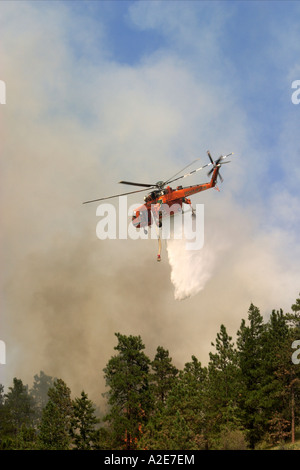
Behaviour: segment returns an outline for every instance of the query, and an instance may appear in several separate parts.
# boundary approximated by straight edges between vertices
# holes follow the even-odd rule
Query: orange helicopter
[[[196,159],[166,181],[159,181],[154,184],[137,183],[126,181],[121,181],[118,183],[146,188],[138,190],[83,202],[85,204],[109,199],[117,197],[145,191],[151,191],[144,198],[144,204],[135,209],[132,216],[132,224],[137,228],[143,227],[146,233],[146,227],[151,226],[154,220],[159,229],[162,225],[162,218],[168,216],[172,216],[181,211],[183,203],[190,205],[193,217],[195,215],[191,200],[187,197],[210,188],[216,187],[218,176],[223,183],[223,179],[220,173],[220,166],[230,161],[222,161],[234,153],[231,153],[220,157],[214,162],[209,151],[207,151],[210,162],[199,168],[195,169],[190,172],[180,176],[177,175],[200,159]],[[208,173],[208,176],[212,175],[208,183],[194,185],[185,187],[179,186],[174,190],[168,185],[180,179],[185,178],[209,166],[213,166]],[[157,257],[157,261],[161,261],[161,242],[158,236],[159,244],[159,251]]]

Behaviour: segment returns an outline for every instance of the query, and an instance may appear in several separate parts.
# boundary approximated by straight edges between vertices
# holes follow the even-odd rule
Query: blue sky
[[[265,175],[269,184],[274,179],[280,181],[282,161],[275,156],[280,146],[279,138],[288,114],[290,119],[299,118],[298,109],[291,106],[291,82],[295,79],[300,52],[298,27],[299,7],[298,2],[258,2],[254,1],[202,2],[193,1],[189,2],[123,1],[75,2],[71,13],[84,24],[84,18],[92,19],[94,30],[101,26],[102,34],[94,41],[104,42],[107,59],[124,66],[138,67],[145,61],[159,53],[174,56],[185,62],[196,78],[213,83],[216,91],[221,96],[228,89],[234,89],[234,99],[245,112],[249,123],[248,129],[260,152],[274,155],[269,173]],[[73,35],[77,55],[90,54],[87,49],[80,53],[80,44]],[[89,59],[97,61],[97,53]],[[66,8],[70,7],[69,2],[65,2]]]
[[[186,61],[194,74],[214,84],[216,92],[221,96],[227,89],[234,89],[234,98],[247,116],[249,133],[256,145],[256,150],[261,153],[261,159],[267,158],[269,162],[268,171],[264,173],[265,197],[268,197],[269,187],[274,181],[285,184],[282,175],[283,167],[289,165],[289,158],[281,158],[282,151],[280,137],[288,118],[300,123],[298,108],[291,106],[291,81],[297,77],[296,71],[299,66],[300,46],[298,24],[300,11],[298,2],[250,2],[185,2],[183,6],[178,2],[163,2],[164,5],[154,2],[110,2],[104,5],[101,1],[95,11],[102,20],[107,14],[106,31],[109,45],[111,45],[112,59],[131,66],[135,66],[156,52],[166,50]],[[184,13],[181,24],[172,23],[174,16]],[[163,7],[161,14],[164,20],[154,13]],[[212,54],[205,54],[205,48],[212,50]],[[209,41],[201,48],[201,43],[205,40]],[[197,68],[197,61],[202,65]],[[170,13],[169,23],[167,17]]]
[[[0,336],[7,344],[8,376],[26,374],[31,377],[41,369],[51,375],[62,376],[81,391],[81,378],[99,393],[91,372],[100,369],[99,361],[111,355],[116,330],[126,334],[140,334],[150,346],[160,344],[169,349],[179,366],[195,354],[204,362],[220,323],[225,323],[233,336],[252,301],[267,315],[274,307],[288,309],[295,300],[299,290],[300,106],[291,103],[292,81],[300,79],[300,2],[220,1],[85,1],[69,1],[44,1],[0,2],[0,79],[6,81],[7,103],[0,108],[3,137],[1,152],[2,178],[0,208],[2,216],[1,263],[6,269],[1,288],[3,303]],[[96,239],[96,206],[82,206],[82,201],[120,192],[120,179],[154,182],[175,173],[197,157],[206,164],[208,148],[214,156],[234,152],[232,163],[221,168],[224,179],[220,193],[209,191],[195,197],[195,202],[205,203],[206,242],[212,269],[210,280],[203,291],[183,303],[175,300],[166,253],[159,270],[155,260],[156,244],[126,240],[104,243]],[[207,180],[206,172],[200,172],[186,184]],[[132,197],[131,203],[140,203],[140,199]]]

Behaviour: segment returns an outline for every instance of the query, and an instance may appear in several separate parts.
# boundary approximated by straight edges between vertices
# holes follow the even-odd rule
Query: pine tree
[[[294,313],[293,312],[294,318],[294,319],[297,323],[299,328],[300,326],[300,297],[298,299],[297,297],[295,304],[292,305],[291,308]],[[300,292],[299,295],[300,296]]]
[[[154,411],[143,431],[143,435],[139,443],[140,449],[157,450],[190,450],[201,449],[205,447],[205,438],[204,436],[205,422],[204,394],[206,375],[206,369],[202,368],[201,364],[194,355],[191,362],[186,364],[184,370],[179,372],[178,376],[172,383],[172,387],[168,393],[163,407],[157,407]]]
[[[30,390],[30,394],[33,398],[37,406],[42,409],[44,408],[49,398],[48,393],[49,389],[54,386],[54,379],[50,376],[46,375],[42,370],[39,374],[34,375],[34,380],[32,388]]]
[[[248,320],[249,324],[247,327],[245,320],[242,320],[240,329],[237,333],[238,363],[239,361],[241,391],[240,389],[239,404],[241,411],[241,419],[243,426],[247,431],[247,438],[251,449],[254,449],[256,443],[260,440],[264,433],[264,417],[261,412],[262,406],[262,397],[261,393],[263,378],[263,338],[264,326],[263,319],[258,308],[251,304],[248,313]]]
[[[3,386],[0,386],[0,449],[22,449],[22,443],[20,438],[21,434],[32,437],[32,443],[28,443],[24,448],[31,448],[35,439],[35,431],[33,427],[34,409],[32,400],[28,393],[28,387],[23,384],[22,380],[14,378],[12,387],[9,387],[9,392],[5,395]]]
[[[300,366],[299,362],[295,364],[293,361],[294,368],[290,376],[290,387],[289,385],[290,393],[291,421],[291,436],[292,442],[295,442],[295,431],[296,423],[299,423],[300,417],[300,411],[299,413],[300,405]],[[300,298],[297,298],[295,304],[292,305],[291,308],[293,312],[292,319],[292,328],[290,334],[290,342],[292,346],[295,340],[298,344],[300,337]],[[299,359],[299,352],[298,357]]]
[[[208,393],[207,398],[210,427],[211,431],[219,433],[221,428],[231,429],[233,427],[239,427],[240,423],[238,415],[237,397],[239,390],[237,355],[232,339],[228,334],[225,326],[221,324],[220,331],[217,335],[215,344],[211,343],[215,348],[217,352],[209,354],[210,358],[208,366]]]
[[[33,398],[35,409],[35,415],[36,423],[39,424],[42,415],[42,411],[45,407],[49,399],[48,394],[49,389],[53,386],[54,382],[53,378],[47,375],[42,371],[40,371],[39,375],[34,375],[34,380],[33,385],[29,392],[31,397]]]
[[[0,384],[0,406],[1,408],[4,404],[4,385]]]
[[[300,418],[300,364],[293,361],[293,347],[294,341],[298,341],[300,338],[300,301],[299,297],[291,307],[293,313],[287,313],[284,317],[285,321],[288,326],[288,333],[285,338],[285,341],[280,344],[277,368],[275,373],[276,377],[280,384],[280,392],[279,396],[281,401],[281,405],[279,409],[280,415],[280,419],[290,422],[290,431],[291,441],[295,443],[295,432],[296,426],[299,422]]]
[[[54,382],[54,386],[49,389],[48,393],[49,399],[44,409],[43,410],[41,422],[39,428],[40,433],[39,434],[38,444],[40,449],[57,450],[66,450],[70,449],[71,439],[70,433],[71,429],[71,421],[73,417],[73,409],[70,394],[72,393],[63,380],[58,379]]]
[[[9,387],[9,392],[5,396],[5,400],[4,405],[7,412],[7,416],[11,430],[11,435],[12,433],[15,437],[21,428],[25,426],[29,427],[32,425],[34,413],[33,401],[28,392],[28,387],[24,385],[21,379],[13,378],[13,387]]]
[[[150,360],[143,351],[145,347],[140,336],[127,336],[116,333],[118,344],[115,348],[119,353],[111,358],[104,369],[106,384],[109,388],[108,394],[108,402],[111,409],[105,419],[111,424],[117,446],[128,450],[136,448],[137,442],[140,437],[142,424],[147,420],[153,401],[149,384],[149,370]]]
[[[183,371],[180,371],[178,379],[176,380],[167,400],[166,412],[174,418],[180,416],[182,421],[175,420],[181,424],[185,430],[185,449],[195,449],[207,447],[207,430],[206,407],[207,381],[207,368],[202,366],[200,361],[193,354],[192,361],[185,364]]]
[[[172,363],[172,358],[169,357],[169,351],[164,349],[164,348],[160,346],[157,348],[157,352],[154,359],[151,364],[153,372],[152,379],[155,385],[155,389],[154,392],[160,404],[164,404],[168,393],[171,389],[177,374],[178,374],[178,370]]]
[[[73,402],[73,417],[71,421],[71,434],[74,441],[75,449],[80,450],[90,450],[95,448],[98,434],[95,426],[101,421],[95,417],[95,408],[92,402],[88,399],[88,395],[82,390],[80,398],[76,398]]]
[[[273,436],[276,426],[279,430],[280,417],[284,410],[284,404],[282,398],[283,384],[279,377],[277,372],[283,359],[284,352],[289,335],[289,329],[284,315],[282,310],[278,311],[273,310],[271,314],[268,322],[265,326],[265,330],[262,336],[263,346],[263,359],[262,363],[263,369],[263,375],[261,383],[261,416],[264,416],[265,422],[265,432],[268,433],[271,425]],[[283,415],[281,420],[284,420]]]
[[[11,447],[13,439],[12,438],[14,431],[10,423],[9,417],[9,413],[7,408],[5,405],[5,400],[4,387],[1,383],[0,386],[0,450],[3,450]]]

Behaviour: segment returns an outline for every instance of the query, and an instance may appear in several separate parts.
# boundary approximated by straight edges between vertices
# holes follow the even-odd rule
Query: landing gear
[[[190,206],[192,213],[192,217],[196,217],[195,209],[192,206],[191,200],[187,198],[183,198],[183,203],[188,204]]]

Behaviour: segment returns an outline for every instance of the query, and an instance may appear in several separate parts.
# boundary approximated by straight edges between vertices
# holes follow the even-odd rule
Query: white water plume
[[[193,233],[195,236],[195,228],[199,229],[195,220],[192,216],[190,212],[184,214],[190,218],[191,223],[185,226],[181,238],[176,239],[176,236],[172,236],[167,242],[167,250],[169,262],[171,269],[171,281],[174,286],[174,295],[176,300],[183,300],[195,295],[203,289],[208,281],[212,276],[215,263],[215,252],[211,244],[205,243],[198,249],[191,249],[190,243]],[[177,229],[174,229],[172,235],[175,235]]]

